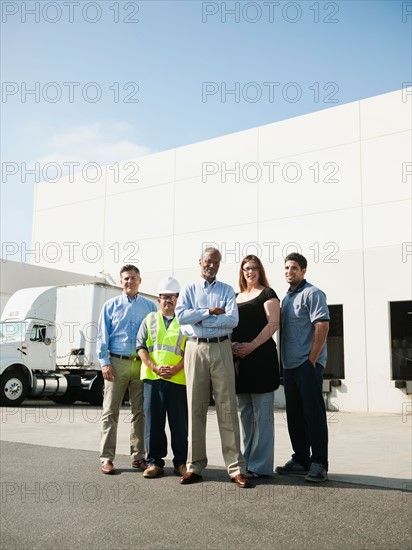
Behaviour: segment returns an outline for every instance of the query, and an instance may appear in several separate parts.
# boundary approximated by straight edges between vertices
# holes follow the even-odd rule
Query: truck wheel
[[[56,404],[60,404],[64,405],[64,404],[68,405],[73,404],[77,399],[77,395],[69,391],[66,392],[66,393],[60,396],[56,396],[52,398],[52,401],[56,403]]]
[[[103,404],[104,386],[104,381],[102,377],[97,377],[93,383],[91,389],[87,392],[88,398],[88,402],[92,405],[96,406],[100,406]]]
[[[29,387],[26,376],[21,372],[17,370],[11,370],[3,373],[3,374],[0,378],[0,404],[4,406],[16,406],[21,404],[28,395]]]

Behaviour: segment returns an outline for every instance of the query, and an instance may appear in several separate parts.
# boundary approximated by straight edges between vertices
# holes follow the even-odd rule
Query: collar
[[[129,302],[136,302],[138,300],[139,294],[139,293],[136,294],[134,298],[130,298],[124,291],[122,295],[125,300]]]
[[[214,285],[217,281],[216,277],[213,282],[210,283],[205,279],[201,277],[200,279],[202,284],[203,288],[208,288]]]
[[[289,287],[288,294],[290,294],[297,293],[303,289],[303,288],[307,283],[306,279],[303,279],[303,280],[297,288],[293,290],[290,288]]]

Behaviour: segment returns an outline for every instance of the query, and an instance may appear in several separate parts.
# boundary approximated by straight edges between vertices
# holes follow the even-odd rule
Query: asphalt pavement
[[[309,484],[302,479],[276,475],[258,480],[253,489],[242,489],[231,483],[223,466],[216,416],[212,408],[208,413],[207,440],[209,464],[201,483],[183,487],[174,474],[169,454],[164,478],[144,479],[142,473],[131,468],[128,452],[128,431],[130,418],[127,407],[122,408],[119,426],[116,474],[111,476],[100,474],[98,454],[100,409],[84,405],[60,406],[46,401],[26,402],[20,408],[0,408],[1,462],[1,529],[0,548],[6,550],[42,549],[51,550],[208,549],[347,550],[412,550],[411,415],[385,415],[342,413],[328,413],[330,440],[330,481],[320,484]],[[275,414],[276,434],[275,451],[276,465],[282,464],[291,456],[284,413],[278,410]]]

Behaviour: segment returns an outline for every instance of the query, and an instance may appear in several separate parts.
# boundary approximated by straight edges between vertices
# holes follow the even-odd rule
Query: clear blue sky
[[[412,3],[403,1],[323,1],[275,2],[127,1],[3,1],[2,6],[1,64],[3,85],[1,107],[2,127],[1,238],[3,242],[31,243],[33,189],[37,175],[22,176],[22,171],[38,162],[42,168],[47,162],[99,162],[104,164],[191,143],[292,117],[402,88],[403,83],[412,81],[411,66]],[[38,97],[27,92],[37,88]],[[238,94],[224,94],[225,88]]]

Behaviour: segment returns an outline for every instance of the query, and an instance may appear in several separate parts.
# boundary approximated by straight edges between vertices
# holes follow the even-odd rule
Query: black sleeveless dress
[[[258,347],[249,355],[242,359],[234,356],[235,369],[236,393],[264,393],[276,390],[279,386],[280,380],[278,355],[275,341],[271,338]],[[266,287],[257,297],[249,301],[238,304],[239,316],[239,322],[232,334],[232,342],[252,342],[267,323],[267,319],[264,308],[264,302],[273,298],[279,299],[274,290]]]

